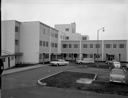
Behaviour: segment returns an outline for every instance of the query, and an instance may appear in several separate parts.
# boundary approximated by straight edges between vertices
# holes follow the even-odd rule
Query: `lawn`
[[[115,94],[128,96],[128,85],[122,84],[118,84],[106,82],[98,80],[93,81],[92,84],[86,84],[76,83],[76,79],[77,80],[81,78],[84,78],[93,79],[95,75],[95,74],[84,73],[78,72],[74,72],[67,71],[60,73],[50,77],[46,78],[40,81],[43,83],[45,83],[48,85],[46,86],[61,88],[66,88],[80,90],[89,91],[98,93]]]

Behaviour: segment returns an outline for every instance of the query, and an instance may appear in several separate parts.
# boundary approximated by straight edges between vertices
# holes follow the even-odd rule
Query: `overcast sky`
[[[84,35],[89,35],[90,39],[96,39],[97,30],[102,27],[105,27],[105,32],[100,31],[100,39],[110,40],[117,39],[117,40],[122,39],[128,39],[128,0],[2,0],[2,20],[17,20],[22,22],[25,21],[40,21],[44,23],[53,27],[54,27],[55,24],[68,24],[72,22],[76,22],[76,31]]]

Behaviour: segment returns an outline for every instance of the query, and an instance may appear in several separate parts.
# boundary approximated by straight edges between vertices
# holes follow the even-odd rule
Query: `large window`
[[[82,40],[87,40],[87,37],[83,36],[85,37],[82,37]]]
[[[56,42],[55,45],[56,49],[58,47]]]
[[[46,42],[46,47],[48,47],[48,42]]]
[[[100,48],[100,44],[96,44],[96,48]]]
[[[69,48],[72,48],[72,46],[73,45],[69,44]]]
[[[58,38],[58,34],[55,34],[55,38]]]
[[[69,46],[67,44],[62,44],[64,45],[61,47],[66,48]]]
[[[119,44],[119,48],[125,48],[125,45],[123,44]]]
[[[69,40],[69,36],[66,36],[66,40]]]
[[[116,48],[116,44],[113,44],[113,48]]]
[[[69,31],[69,28],[65,28],[65,31]]]
[[[19,32],[19,27],[17,26],[15,26],[15,32]]]
[[[83,48],[87,48],[87,44],[83,44]]]
[[[78,48],[78,44],[74,44],[74,48]]]
[[[19,40],[15,40],[15,45],[19,45]]]
[[[90,44],[90,48],[93,48],[93,44]]]
[[[106,44],[105,47],[107,48],[111,48],[111,44]]]
[[[43,41],[43,45],[45,48],[45,41]]]

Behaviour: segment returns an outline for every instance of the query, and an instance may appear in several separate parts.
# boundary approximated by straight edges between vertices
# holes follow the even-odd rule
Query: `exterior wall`
[[[1,31],[2,35],[1,33],[2,37],[2,55],[13,54],[15,53],[15,21],[11,20],[13,21],[2,21],[2,33]]]
[[[15,54],[15,21],[13,20],[9,20],[11,21],[2,21],[2,27],[1,36],[2,34],[1,39],[2,39],[1,42],[2,50],[1,48],[2,52],[1,50],[2,56],[5,55],[10,55]],[[15,66],[15,58],[14,56],[12,60],[11,58],[13,57],[8,56],[3,58],[4,60],[4,69],[5,69]]]
[[[72,24],[59,24],[55,25],[55,28],[60,31],[63,32],[71,33],[75,33],[76,31],[76,24],[74,23],[70,23]],[[64,30],[66,29],[69,29],[69,31]]]
[[[69,54],[76,53],[80,54],[80,52],[83,56],[83,58],[85,54],[87,58],[95,58],[95,56],[94,55],[98,53],[101,56],[97,59],[100,61],[103,61],[101,60],[105,61],[106,59],[106,54],[113,55],[114,55],[115,59],[118,61],[127,61],[127,56],[128,58],[127,51],[127,40],[106,40],[102,41],[100,40],[97,42],[97,40],[89,40],[85,41],[81,41],[81,45],[80,45],[80,41],[62,41],[62,45],[65,44],[67,44],[68,46],[67,48],[63,48],[63,45],[61,49],[62,53],[67,53]],[[75,47],[69,48],[69,43],[70,44],[74,45],[75,44],[79,44],[79,48],[75,49],[73,48]],[[111,46],[110,48],[106,48],[106,44],[110,44]],[[124,48],[120,48],[119,46],[120,44],[124,44]],[[97,50],[96,44],[98,43],[100,46]],[[113,48],[113,44],[116,44],[116,48]],[[90,44],[94,45],[93,46],[93,48],[90,48]],[[87,45],[87,47],[83,46],[86,45]],[[119,55],[120,53],[120,57]],[[81,49],[80,47],[81,46]]]
[[[106,40],[105,39],[104,44],[111,44],[112,45],[111,48],[104,48],[104,57],[105,59],[105,54],[111,54],[115,55],[115,59],[119,61],[119,53],[120,55],[120,60],[122,61],[126,61],[127,55],[126,56],[127,50],[126,46],[127,48],[127,41],[125,40]],[[119,48],[120,43],[121,44],[124,44],[125,46],[125,48]],[[116,44],[117,45],[116,48],[113,48],[113,44]]]
[[[20,39],[21,37],[20,41],[21,47],[20,46],[21,51],[23,54],[23,59],[22,57],[23,63],[38,63],[39,61],[39,32],[40,34],[39,28],[40,30],[39,26],[39,22],[24,22],[21,24],[21,28]]]
[[[80,48],[79,50],[80,44],[80,42],[78,41],[62,41],[62,48],[61,49],[62,53],[80,53]],[[63,48],[63,44],[64,44],[68,45],[67,48]],[[77,44],[78,46],[78,48],[74,48],[74,44]],[[69,44],[71,44],[72,45],[70,49],[69,47]]]
[[[58,31],[54,29],[52,29],[50,30],[51,36],[51,44],[53,43],[54,43],[54,44],[53,48],[52,45],[51,46],[51,53],[57,54],[58,52]],[[57,47],[55,47],[55,44],[57,44]],[[55,37],[56,34],[57,37]]]

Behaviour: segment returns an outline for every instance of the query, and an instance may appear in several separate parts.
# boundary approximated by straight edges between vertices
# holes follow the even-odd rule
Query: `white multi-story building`
[[[2,43],[1,42],[2,50],[1,48],[2,52],[1,50],[2,56],[2,58],[4,62],[4,69],[9,68],[15,66],[15,64],[23,63],[22,62],[22,54],[20,50],[20,38],[21,30],[20,32],[21,28],[20,30],[21,23],[17,21],[13,20],[9,20],[11,21],[2,21],[2,28],[1,35],[2,35],[1,37],[2,41],[1,39]]]
[[[11,67],[16,65],[14,64],[19,64],[23,63],[32,64],[46,62],[50,61],[52,59],[56,59],[58,55],[58,30],[55,29],[45,24],[38,21],[24,22],[20,22],[13,20],[9,20],[7,21],[2,21],[2,54],[1,58],[3,59],[5,67],[5,69]]]
[[[69,60],[73,60],[77,58],[96,58],[97,53],[99,56],[97,60],[103,61],[107,59],[113,59],[113,58],[120,61],[127,61],[128,63],[128,41],[126,40],[103,40],[105,41],[98,40],[100,41],[94,40],[89,40],[89,37],[86,35],[82,35],[78,33],[76,33],[76,27],[75,23],[58,25],[55,25],[55,28],[49,26],[41,22],[37,21],[24,22],[20,22],[13,20],[10,20],[6,21],[2,21],[2,32],[1,36],[2,46],[2,55],[0,58],[2,58],[4,62],[4,69],[6,69],[14,66],[17,64],[25,63],[30,64],[42,63],[50,61],[58,58],[62,58],[62,57]]]
[[[22,51],[24,55],[23,56],[23,61],[26,63],[42,63],[42,62],[51,60],[53,58],[57,57],[58,51],[58,30],[55,29],[45,24],[38,21],[33,21],[35,22],[23,22],[21,26],[21,33],[22,31],[21,40],[21,51]]]

